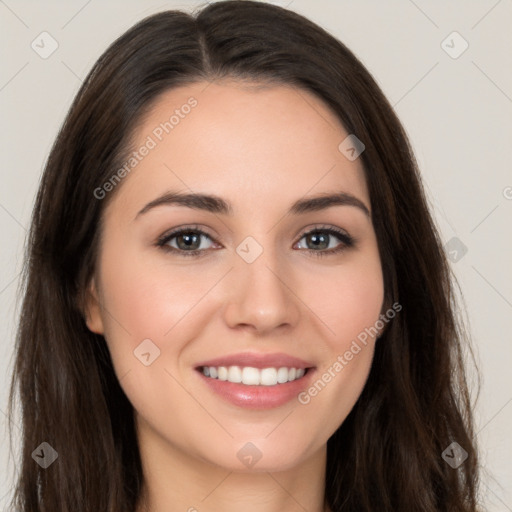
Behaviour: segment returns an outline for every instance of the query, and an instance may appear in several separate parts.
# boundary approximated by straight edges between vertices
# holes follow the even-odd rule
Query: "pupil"
[[[313,242],[316,248],[317,247],[318,249],[319,245],[323,246],[320,248],[326,248],[328,244],[326,246],[325,239],[325,235],[321,234],[312,234],[311,237],[312,240],[316,240],[317,241]],[[318,240],[319,238],[323,238],[324,239],[323,243],[321,240],[318,244]]]
[[[190,248],[193,243],[193,239],[197,239],[198,238],[197,235],[196,235],[188,233],[187,234],[183,234],[179,237],[180,239],[185,241],[185,247]]]

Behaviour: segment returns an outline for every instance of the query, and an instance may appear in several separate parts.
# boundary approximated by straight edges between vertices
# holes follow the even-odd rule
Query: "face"
[[[251,89],[234,82],[199,83],[166,92],[136,130],[134,140],[136,155],[119,175],[121,182],[101,189],[114,195],[104,213],[103,236],[86,313],[88,329],[105,337],[120,384],[134,407],[140,439],[156,439],[163,450],[236,471],[272,471],[289,469],[321,451],[357,401],[367,379],[374,351],[375,335],[360,336],[378,322],[385,292],[377,242],[370,215],[370,200],[360,159],[348,159],[337,147],[349,135],[324,103],[306,91],[283,86]],[[171,201],[170,193],[210,195],[223,201],[193,198]],[[215,359],[215,368],[208,377],[198,367]],[[310,199],[333,195],[337,200],[322,203]],[[265,384],[243,384],[252,378],[265,380]],[[253,468],[245,456],[261,457]],[[237,360],[245,381],[238,381]],[[296,366],[300,372],[279,370]]]

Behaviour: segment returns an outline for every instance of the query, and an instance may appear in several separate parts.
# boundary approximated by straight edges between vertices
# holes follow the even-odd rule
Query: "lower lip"
[[[209,388],[224,399],[237,406],[252,409],[268,409],[278,407],[297,397],[309,384],[315,372],[315,368],[309,368],[303,377],[293,381],[272,386],[256,385],[247,385],[225,381],[205,376],[201,370],[196,370],[202,379]]]

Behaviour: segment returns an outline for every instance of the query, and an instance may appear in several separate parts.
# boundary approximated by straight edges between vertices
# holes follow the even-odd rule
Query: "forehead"
[[[167,91],[156,100],[133,134],[133,150],[148,148],[131,169],[118,191],[127,203],[149,201],[166,190],[209,193],[228,198],[236,210],[244,206],[254,208],[292,202],[303,195],[342,189],[369,203],[361,160],[350,161],[337,149],[341,142],[349,135],[336,116],[322,100],[305,90],[281,85],[263,86],[233,82],[212,83],[200,82]]]

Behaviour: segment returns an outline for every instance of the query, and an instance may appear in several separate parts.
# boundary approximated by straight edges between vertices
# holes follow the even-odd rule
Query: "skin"
[[[244,351],[287,353],[315,363],[318,379],[349,347],[358,334],[378,320],[385,294],[377,240],[371,221],[360,208],[344,205],[298,215],[285,215],[293,201],[324,192],[345,191],[359,198],[371,212],[370,201],[360,159],[350,161],[337,149],[348,133],[324,103],[307,91],[284,86],[250,88],[237,81],[192,84],[165,92],[134,133],[134,147],[139,148],[156,127],[193,95],[199,103],[123,180],[104,213],[103,238],[85,312],[88,329],[105,336],[121,386],[134,407],[148,499],[143,510],[154,512],[185,511],[324,511],[326,443],[352,409],[366,383],[374,351],[375,337],[305,406],[294,399],[280,407],[256,411],[234,406],[210,391],[194,368],[202,360]],[[233,217],[174,205],[161,205],[135,218],[145,205],[169,190],[215,194],[232,203]],[[174,227],[197,224],[210,235],[201,239],[202,257],[188,257],[156,247],[156,240]],[[303,234],[318,226],[341,228],[358,240],[355,247],[319,258],[314,254],[344,243],[333,235],[328,238],[329,248],[316,248]],[[249,235],[263,247],[263,253],[250,265],[236,253],[236,247]],[[147,337],[160,349],[160,356],[147,367],[134,356],[134,350]],[[260,449],[261,459],[250,468],[241,463],[236,453],[249,441]],[[175,237],[169,244],[183,248]]]

